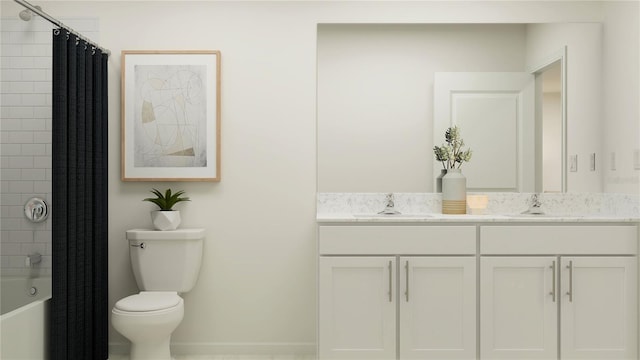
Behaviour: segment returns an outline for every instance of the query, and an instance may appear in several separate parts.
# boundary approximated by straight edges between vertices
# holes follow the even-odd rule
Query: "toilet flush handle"
[[[145,244],[146,243],[142,242],[139,244],[132,244],[129,246],[134,247],[138,247],[142,249],[145,249]]]

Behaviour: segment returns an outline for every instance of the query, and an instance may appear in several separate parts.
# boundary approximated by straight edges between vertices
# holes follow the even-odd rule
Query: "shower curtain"
[[[52,360],[103,360],[108,358],[107,251],[107,54],[88,46],[74,35],[62,29],[54,31],[53,39],[52,168],[52,241],[53,245],[51,318],[50,323],[50,351]]]

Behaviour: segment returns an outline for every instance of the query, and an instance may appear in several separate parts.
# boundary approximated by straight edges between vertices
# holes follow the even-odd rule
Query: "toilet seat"
[[[143,291],[138,294],[132,295],[119,300],[116,303],[113,310],[116,310],[121,313],[149,313],[164,312],[167,310],[171,310],[178,306],[182,303],[182,298],[178,296],[176,292],[167,292],[155,291],[147,292]]]

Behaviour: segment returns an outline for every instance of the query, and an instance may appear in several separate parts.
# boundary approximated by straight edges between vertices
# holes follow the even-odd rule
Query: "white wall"
[[[640,13],[640,3],[636,1],[604,2],[603,47],[603,60],[604,116],[601,130],[604,134],[604,145],[603,149],[604,165],[604,191],[616,193],[640,193],[639,169],[634,168],[634,151],[640,151],[640,74],[639,70],[640,58],[640,29],[639,25]],[[615,153],[616,171],[611,169],[611,153]]]
[[[599,21],[601,6],[596,2],[411,2],[398,4],[394,2],[155,2],[44,1],[39,3],[50,14],[60,17],[99,17],[101,44],[114,52],[109,61],[109,150],[109,306],[121,297],[137,292],[130,268],[124,230],[150,226],[149,213],[153,205],[141,202],[151,187],[169,186],[185,189],[194,201],[181,205],[184,227],[205,227],[207,236],[202,271],[196,289],[185,295],[186,317],[172,338],[175,344],[191,344],[196,351],[291,351],[302,348],[312,352],[315,341],[316,273],[315,206],[316,178],[316,33],[317,23],[345,23],[514,22]],[[219,49],[222,55],[222,181],[218,183],[124,183],[120,181],[120,51],[124,49]],[[2,9],[18,12],[19,6],[4,0]],[[111,343],[123,343],[124,339],[111,330]]]
[[[567,155],[578,155],[577,172],[567,172],[567,191],[572,192],[602,192],[602,134],[601,130],[602,112],[602,93],[601,89],[602,57],[602,26],[597,23],[588,24],[574,23],[566,24],[533,24],[527,26],[527,68],[536,68],[566,46],[567,54]],[[589,155],[596,152],[596,171],[589,171]]]
[[[320,25],[318,32],[318,192],[431,192],[433,188],[433,92],[435,72],[475,71],[479,72],[524,71],[525,39],[525,25],[510,24],[454,25],[445,24],[415,25]]]

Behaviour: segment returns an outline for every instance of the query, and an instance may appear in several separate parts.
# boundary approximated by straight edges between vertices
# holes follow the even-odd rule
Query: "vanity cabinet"
[[[475,226],[446,226],[320,226],[319,290],[319,359],[473,359],[476,355],[476,244]]]
[[[633,226],[481,226],[480,297],[481,359],[551,359],[555,358],[570,359],[636,359],[637,353],[637,228]]]

